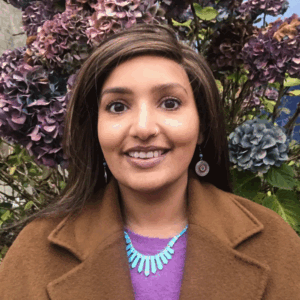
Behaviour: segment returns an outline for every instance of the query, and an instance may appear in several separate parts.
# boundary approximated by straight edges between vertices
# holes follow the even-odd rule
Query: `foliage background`
[[[277,16],[285,12],[289,4],[287,0],[238,0],[226,1],[218,0],[178,1],[164,0],[158,1],[122,0],[109,2],[102,0],[57,0],[47,1],[11,0],[6,2],[22,11],[23,32],[27,36],[26,45],[4,52],[0,59],[0,144],[10,147],[10,154],[0,153],[0,180],[12,189],[12,195],[1,191],[0,206],[0,224],[2,228],[26,217],[43,208],[64,189],[68,176],[68,161],[62,150],[61,141],[66,107],[77,71],[90,52],[108,35],[138,23],[164,23],[172,26],[180,38],[206,57],[216,78],[226,115],[232,177],[234,182],[234,193],[254,201],[275,211],[300,235],[300,144],[293,136],[296,120],[300,113],[300,102],[283,127],[276,123],[285,107],[281,105],[286,98],[300,96],[300,91],[293,88],[300,85],[300,19],[296,13],[282,21],[278,19],[269,25],[266,21],[266,16]],[[0,261],[3,257],[25,224],[0,232]],[[254,126],[258,119],[266,124]],[[262,21],[262,26],[256,26]]]

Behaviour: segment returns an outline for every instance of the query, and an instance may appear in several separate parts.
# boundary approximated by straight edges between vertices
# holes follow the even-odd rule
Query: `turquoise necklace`
[[[124,230],[124,232],[127,246],[126,247],[128,259],[132,269],[136,267],[140,259],[141,259],[138,269],[139,274],[144,270],[145,276],[149,276],[150,272],[150,263],[151,265],[151,271],[154,275],[156,273],[157,269],[162,270],[163,268],[163,264],[167,264],[169,260],[171,260],[174,253],[173,246],[180,236],[182,236],[186,231],[189,225],[187,225],[180,234],[176,236],[167,244],[166,248],[156,255],[148,256],[143,255],[134,248],[128,235]],[[157,263],[157,268],[155,267]],[[145,264],[145,269],[144,267]]]

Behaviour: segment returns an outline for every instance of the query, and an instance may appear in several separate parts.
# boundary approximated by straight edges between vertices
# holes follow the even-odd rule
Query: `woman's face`
[[[188,167],[193,157],[196,145],[202,143],[203,139],[202,134],[198,135],[200,122],[191,86],[185,70],[178,63],[166,58],[146,55],[134,58],[121,64],[114,69],[104,83],[101,92],[102,97],[100,101],[98,120],[98,138],[108,167],[118,183],[136,191],[149,192],[160,189],[175,182],[183,176],[188,176]],[[161,163],[153,167],[145,169],[131,165],[127,160],[125,152],[130,148],[138,145],[145,146],[155,146],[170,149],[165,158]],[[126,88],[130,93],[102,93],[109,89],[118,87]],[[173,84],[175,85],[166,89],[158,90],[153,89],[156,85]],[[111,102],[118,102],[109,107]],[[157,130],[158,134],[154,136]]]

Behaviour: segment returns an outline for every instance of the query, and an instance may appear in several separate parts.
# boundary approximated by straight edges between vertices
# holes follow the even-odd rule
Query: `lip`
[[[162,162],[166,157],[169,152],[168,150],[166,153],[158,157],[154,157],[149,159],[143,159],[130,157],[130,156],[125,154],[126,158],[126,159],[132,166],[142,168],[151,168],[156,166]]]

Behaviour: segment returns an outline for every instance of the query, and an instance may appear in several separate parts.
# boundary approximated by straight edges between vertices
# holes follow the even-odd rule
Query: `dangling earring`
[[[197,174],[198,175],[202,177],[207,175],[208,174],[210,169],[208,163],[202,159],[203,157],[203,155],[201,151],[200,144],[199,146],[199,150],[200,154],[199,155],[200,159],[195,166],[195,171]]]
[[[107,185],[107,175],[106,168],[107,164],[104,158],[103,159],[104,173],[105,182]]]

